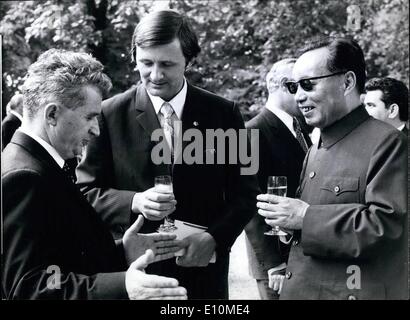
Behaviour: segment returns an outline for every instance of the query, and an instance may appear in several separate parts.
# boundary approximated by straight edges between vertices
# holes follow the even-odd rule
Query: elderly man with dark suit
[[[293,80],[286,83],[289,90],[293,94],[308,124],[321,128],[320,142],[311,147],[305,159],[300,188],[300,200],[270,195],[259,195],[257,206],[269,225],[276,225],[293,230],[293,246],[291,247],[281,299],[406,299],[408,295],[407,282],[407,168],[406,138],[403,133],[391,126],[369,116],[359,99],[365,85],[365,64],[362,50],[355,41],[341,38],[325,38],[310,43],[302,52],[293,69]]]
[[[1,125],[2,137],[2,152],[5,147],[10,141],[15,131],[21,126],[23,110],[23,96],[20,94],[16,94],[10,100],[6,107],[6,117],[2,121]]]
[[[65,161],[81,154],[83,148],[92,137],[98,136],[99,132],[97,117],[101,110],[102,96],[111,88],[111,81],[102,71],[104,66],[87,54],[52,49],[42,54],[34,64],[30,66],[23,90],[25,115],[21,128],[17,130],[12,139],[3,152],[1,161],[3,201],[3,271],[2,284],[3,298],[12,299],[159,299],[186,299],[186,290],[178,286],[178,282],[173,279],[144,274],[143,270],[149,263],[172,257],[180,247],[172,235],[145,235],[137,233],[143,221],[139,219],[126,231],[123,238],[116,243],[104,223],[64,171]]]
[[[135,29],[132,42],[132,54],[143,83],[103,102],[103,110],[100,118],[101,136],[90,142],[85,157],[77,169],[78,182],[90,201],[117,237],[121,235],[137,215],[142,214],[149,220],[144,226],[148,232],[156,230],[164,217],[172,213],[172,218],[204,226],[208,231],[189,236],[185,255],[178,257],[176,262],[170,261],[154,266],[159,273],[176,277],[187,290],[189,299],[205,298],[228,299],[228,272],[230,247],[255,212],[257,190],[256,177],[241,174],[242,165],[236,161],[232,163],[188,163],[175,151],[172,163],[154,163],[152,154],[155,143],[151,140],[153,132],[163,127],[170,117],[177,137],[193,131],[205,137],[208,129],[234,130],[236,134],[244,125],[238,107],[232,102],[189,84],[184,77],[185,70],[200,50],[196,36],[185,17],[171,10],[152,12],[142,19]],[[157,193],[154,188],[154,176],[172,175],[174,192],[167,195]],[[200,154],[216,159],[225,151],[202,144]],[[184,151],[189,141],[184,140],[181,145]],[[167,139],[171,152],[177,150]],[[179,133],[177,123],[181,120],[182,126]],[[216,252],[216,263],[210,262]],[[166,117],[164,109],[171,112]]]
[[[299,184],[299,180],[304,158],[307,150],[311,145],[310,139],[307,132],[302,131],[297,117],[302,115],[296,105],[293,95],[289,93],[284,83],[291,79],[293,66],[296,60],[291,58],[277,61],[266,76],[266,81],[269,94],[265,108],[254,118],[246,124],[247,128],[260,130],[258,142],[251,139],[251,144],[259,142],[259,170],[257,175],[260,189],[264,194],[267,190],[267,176],[286,176],[288,185],[287,193],[288,197],[295,197],[296,190]],[[278,299],[280,283],[274,287],[272,276],[279,273],[286,268],[287,257],[289,250],[289,246],[281,242],[277,236],[268,236],[263,233],[269,228],[260,215],[255,215],[245,229],[246,233],[249,267],[252,276],[256,279],[261,299],[268,300]]]
[[[364,102],[367,112],[376,119],[383,121],[392,125],[407,135],[408,129],[406,125],[408,120],[408,87],[402,82],[392,78],[386,77],[384,78],[373,78],[368,81],[365,86],[366,94],[364,98]]]

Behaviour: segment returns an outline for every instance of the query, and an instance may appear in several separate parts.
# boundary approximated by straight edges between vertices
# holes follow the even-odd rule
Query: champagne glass
[[[287,191],[287,177],[285,176],[270,176],[268,177],[267,188],[267,193],[279,196],[286,197]],[[288,234],[283,231],[277,226],[273,226],[272,229],[264,233],[265,235],[276,236],[284,236]]]
[[[159,176],[155,177],[155,183],[154,181],[155,191],[162,193],[173,193],[173,189],[172,180],[171,176],[167,175],[162,175],[164,176]],[[158,230],[160,232],[172,232],[178,228],[175,225],[174,220],[170,218],[167,215],[164,220],[164,224],[161,224],[161,225]]]

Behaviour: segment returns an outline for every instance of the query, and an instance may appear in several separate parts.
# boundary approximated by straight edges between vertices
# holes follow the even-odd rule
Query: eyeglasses
[[[313,80],[325,78],[345,73],[347,71],[341,71],[339,72],[322,76],[314,77],[302,79],[296,82],[292,81],[289,81],[285,82],[285,85],[288,90],[290,94],[294,94],[297,92],[298,86],[299,84],[303,90],[308,92],[313,90],[314,83],[310,81]]]

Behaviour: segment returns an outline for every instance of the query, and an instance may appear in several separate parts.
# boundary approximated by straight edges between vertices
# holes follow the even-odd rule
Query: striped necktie
[[[299,122],[296,117],[293,117],[293,127],[295,131],[296,135],[296,138],[305,153],[308,151],[309,147],[309,146],[304,136],[303,135]]]
[[[168,102],[164,102],[160,110],[160,111],[163,116],[163,128],[165,136],[165,138],[170,148],[172,158],[173,158],[174,148],[174,143],[173,139],[174,135],[173,118],[174,111],[172,107]]]

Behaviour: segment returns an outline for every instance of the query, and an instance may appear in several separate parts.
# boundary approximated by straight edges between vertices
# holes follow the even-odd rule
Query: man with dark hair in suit
[[[189,236],[185,255],[178,257],[176,263],[170,260],[155,266],[159,273],[176,277],[187,290],[189,299],[207,298],[228,299],[228,272],[230,247],[253,215],[257,188],[255,176],[240,175],[241,164],[215,164],[199,163],[187,164],[184,159],[177,158],[182,154],[173,153],[173,142],[166,141],[173,156],[172,163],[154,163],[152,153],[155,143],[151,141],[152,133],[158,129],[174,125],[174,138],[193,131],[200,132],[204,138],[207,129],[233,130],[237,133],[244,125],[238,107],[232,102],[189,84],[184,77],[185,70],[200,51],[196,36],[186,18],[172,10],[155,11],[144,17],[136,27],[132,40],[132,55],[143,83],[104,102],[100,119],[101,135],[89,144],[85,157],[77,169],[78,182],[90,201],[110,227],[115,236],[120,236],[138,214],[149,220],[144,226],[146,231],[156,230],[165,216],[172,214],[172,218],[204,226],[208,231]],[[155,175],[173,175],[173,194],[160,194],[153,189]],[[220,152],[207,146],[201,146],[202,155],[218,157]],[[178,121],[182,122],[181,133],[176,130]],[[210,263],[211,259],[216,252],[216,263]],[[189,141],[183,141],[183,149]]]
[[[302,115],[296,105],[293,95],[288,92],[285,82],[291,79],[293,66],[296,60],[290,58],[277,61],[266,76],[266,80],[269,96],[265,107],[261,113],[247,123],[246,127],[252,129],[259,129],[259,170],[257,174],[260,188],[263,193],[267,193],[267,176],[287,176],[287,193],[288,197],[294,197],[298,186],[304,157],[311,143],[307,132],[302,131],[297,117]],[[261,299],[268,300],[278,299],[280,284],[272,281],[274,275],[280,276],[281,271],[285,271],[289,246],[281,242],[277,236],[268,236],[263,234],[269,227],[260,215],[256,215],[246,227],[247,245],[250,272],[257,282],[259,292]],[[251,144],[256,142],[251,139]]]
[[[4,150],[1,161],[3,221],[2,291],[5,299],[186,299],[186,290],[178,286],[177,280],[145,274],[143,269],[150,263],[173,257],[175,252],[181,248],[180,243],[171,235],[146,235],[137,233],[143,222],[143,218],[138,219],[125,233],[123,238],[115,242],[104,223],[64,171],[66,160],[80,155],[84,146],[100,132],[97,117],[101,111],[102,96],[111,88],[111,81],[103,72],[103,65],[87,54],[51,49],[39,56],[38,60],[29,67],[28,75],[23,87],[25,116],[22,124]]]
[[[308,124],[321,129],[319,142],[310,148],[304,163],[297,199],[272,195],[258,195],[258,211],[269,225],[293,230],[293,240],[280,299],[408,299],[407,278],[408,273],[407,250],[407,140],[405,135],[390,125],[370,117],[360,99],[365,87],[365,62],[362,50],[354,40],[335,37],[329,37],[310,42],[304,49],[293,67],[292,80],[285,83],[290,93],[294,94],[298,105]]]
[[[14,133],[20,126],[22,121],[23,111],[23,97],[20,93],[14,95],[9,102],[6,107],[6,117],[2,121],[1,125],[2,137],[2,152],[5,147],[10,141]]]
[[[408,119],[408,87],[402,82],[392,78],[386,77],[384,78],[373,78],[368,81],[365,86],[366,94],[364,98],[364,102],[366,109],[370,115],[377,119],[390,124],[407,135],[408,128],[406,126]]]

